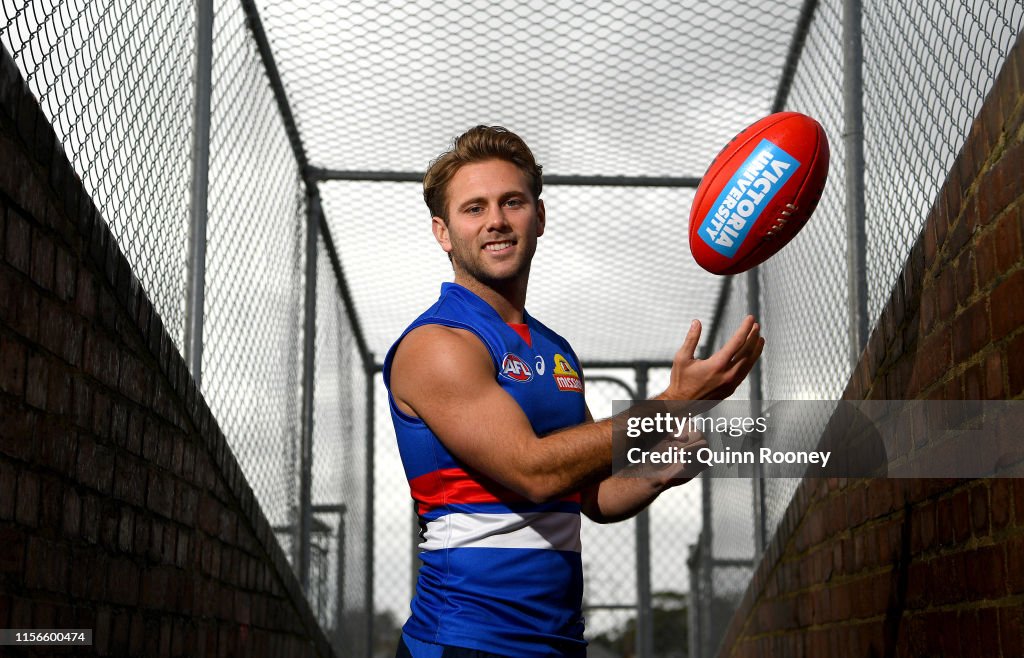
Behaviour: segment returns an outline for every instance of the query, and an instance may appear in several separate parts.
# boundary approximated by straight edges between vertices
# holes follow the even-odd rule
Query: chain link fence
[[[367,365],[325,241],[320,240],[316,281],[309,280],[305,270],[309,184],[299,163],[277,95],[268,83],[268,65],[253,34],[254,16],[232,0],[214,1],[207,204],[205,212],[206,250],[203,277],[201,388],[283,550],[301,579],[301,562],[308,564],[308,601],[339,656],[366,656],[373,613],[368,601],[372,579],[367,433]],[[178,349],[187,354],[190,211],[189,191],[195,166],[193,137],[200,7],[161,2],[4,0],[0,5],[0,43],[11,53],[56,132],[58,140],[108,224]],[[314,464],[302,464],[304,368],[304,289],[317,286],[313,425]],[[310,500],[301,498],[302,469],[312,470]],[[301,533],[302,507],[309,508],[311,521],[307,537]]]
[[[865,2],[862,8],[864,137],[864,179],[867,289],[864,293],[868,327],[873,327],[920,232],[930,208],[1009,49],[1024,27],[1024,5],[1018,2]],[[843,3],[839,0],[817,2],[785,108],[817,117],[831,139],[830,177],[815,215],[793,242],[754,273],[734,277],[715,347],[720,347],[743,314],[755,311],[762,322],[767,343],[760,374],[761,396],[769,412],[772,400],[836,400],[841,396],[853,367],[850,342],[851,295],[848,284],[846,157],[843,140]],[[765,474],[760,488],[747,480],[705,479],[704,486],[712,489],[700,543],[691,551],[691,656],[713,656],[758,558],[757,534],[770,541],[800,481]],[[788,450],[811,449],[829,420],[828,405],[820,405],[816,417],[772,418],[767,441]],[[747,295],[754,276],[760,292],[754,300]],[[748,399],[750,391],[738,390],[734,399]]]
[[[186,261],[189,224],[188,190],[191,162],[193,85],[188,73],[195,69],[195,18],[192,12],[162,1],[111,0],[64,2],[58,0],[4,1],[0,5],[0,41],[14,58],[90,196],[107,221],[122,250],[159,313],[171,338],[181,348],[183,344]]]

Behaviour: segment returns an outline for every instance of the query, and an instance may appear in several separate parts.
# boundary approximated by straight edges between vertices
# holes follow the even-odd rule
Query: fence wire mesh
[[[508,123],[532,145],[538,144],[546,172],[562,174],[700,175],[731,131],[729,120],[749,123],[768,107],[752,106],[752,99],[771,98],[784,65],[785,47],[762,48],[752,57],[748,40],[735,38],[734,25],[742,23],[748,36],[790,35],[802,3],[741,0],[710,4],[617,0],[613,2],[485,2],[434,3],[429,0],[308,4],[300,0],[259,3],[311,162],[316,166],[349,170],[423,171],[426,160],[443,150],[449,138],[478,123]]]
[[[312,481],[312,501],[323,539],[330,549],[323,556],[323,572],[310,574],[310,599],[323,627],[328,630],[338,656],[356,656],[365,654],[365,587],[367,554],[365,521],[366,507],[365,485],[366,377],[354,335],[353,325],[345,310],[337,278],[323,237],[318,242],[315,372],[313,385],[314,401]]]
[[[624,640],[631,627],[635,630],[637,614],[637,569],[622,567],[637,565],[636,519],[612,524],[598,524],[584,518],[581,530],[582,553],[584,576],[584,612],[587,639],[600,637],[612,645],[618,636]],[[597,371],[585,371],[587,404],[596,420],[612,416],[612,401],[633,399],[636,387],[634,372],[618,370]]]
[[[261,64],[241,14],[229,1],[218,2],[214,45],[206,279],[202,390],[272,526],[296,526],[301,399],[303,273],[306,212],[304,190],[273,98],[264,81]]]
[[[848,257],[845,208],[845,156],[843,139],[843,70],[841,2],[819,2],[785,108],[816,116],[830,138],[830,175],[813,219],[785,250],[759,268],[761,319],[765,328],[766,356],[762,361],[762,396],[767,400],[838,399],[852,370],[849,343],[849,293],[847,283]],[[774,477],[764,472],[764,536],[770,540],[800,480]],[[799,440],[792,450],[808,449],[828,422],[827,416],[811,419],[809,426],[796,428],[781,419],[771,422],[766,440],[772,445],[782,445],[782,438]]]
[[[1024,24],[1024,6],[1017,2],[863,3],[865,184],[869,326],[873,326],[915,241],[997,71]],[[812,115],[822,123],[832,143],[829,181],[813,219],[788,247],[758,269],[760,317],[767,343],[760,382],[769,412],[771,400],[839,399],[851,373],[847,260],[843,87],[842,1],[818,2],[785,108]],[[693,591],[691,656],[712,655],[739,597],[719,596],[749,579],[749,570],[731,561],[748,551],[736,551],[735,533],[757,530],[753,506],[762,505],[765,537],[771,539],[800,480],[774,477],[766,471],[761,501],[734,480],[712,479],[710,542],[694,547],[691,563]],[[818,416],[796,420],[773,416],[767,439],[782,449],[808,449],[816,442],[830,417],[823,405]],[[745,277],[734,277],[715,347],[721,346],[740,316],[749,311]],[[734,398],[747,398],[747,391],[738,390]]]
[[[702,271],[688,254],[686,214],[693,197],[693,189],[549,186],[542,192],[547,210],[547,225],[532,266],[528,308],[532,314],[571,340],[583,363],[597,361],[669,360],[680,344],[691,318],[700,317],[710,321],[720,288],[719,278]],[[422,200],[422,186],[416,183],[331,181],[321,184],[325,212],[334,235],[345,235],[338,247],[371,350],[383,355],[405,327],[437,298],[440,282],[452,279],[451,265],[431,234],[429,213]],[[382,209],[390,223],[385,229],[368,214],[367,208]],[[423,155],[424,167],[431,156]]]
[[[865,195],[868,242],[869,322],[874,324],[890,294],[891,288],[921,230],[925,217],[964,142],[977,113],[1024,22],[1024,5],[1018,0],[962,0],[937,3],[920,0],[896,4],[877,0],[864,3],[864,101]]]
[[[377,614],[374,629],[376,655],[389,656],[394,655],[402,625],[409,616],[415,577],[420,564],[417,554],[419,531],[408,483],[401,463],[382,376],[378,375],[373,379],[376,392],[374,399],[375,447],[374,480],[375,516],[373,546],[373,561],[380,566],[374,573],[374,608]]]
[[[194,69],[195,13],[176,4],[157,1],[112,0],[67,2],[60,0],[0,1],[0,42],[12,54],[67,155],[162,318],[165,328],[180,349],[183,343],[185,282],[189,214],[188,195],[192,125],[193,85],[189,75]]]

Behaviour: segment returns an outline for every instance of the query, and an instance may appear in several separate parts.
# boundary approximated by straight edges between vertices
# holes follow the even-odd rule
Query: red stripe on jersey
[[[526,344],[532,348],[532,337],[528,325],[524,323],[507,323],[526,343]]]
[[[416,500],[418,513],[425,514],[436,508],[448,504],[497,503],[526,503],[528,499],[500,484],[481,476],[473,477],[462,468],[448,468],[435,471],[420,476],[409,481],[412,496]],[[581,502],[581,497],[578,492],[560,499],[565,502]]]

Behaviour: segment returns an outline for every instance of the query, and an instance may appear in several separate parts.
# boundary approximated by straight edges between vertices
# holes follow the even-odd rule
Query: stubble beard
[[[497,275],[490,271],[477,259],[462,258],[459,249],[452,250],[453,263],[456,267],[456,273],[460,272],[478,282],[492,289],[501,289],[515,282],[528,275],[530,268],[531,257],[523,257],[512,272],[507,274]]]

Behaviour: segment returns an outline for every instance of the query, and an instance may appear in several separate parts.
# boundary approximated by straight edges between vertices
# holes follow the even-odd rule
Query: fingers
[[[754,322],[743,343],[733,356],[732,362],[736,362],[747,358],[756,348],[760,340],[760,336],[759,332],[760,328],[759,324]]]
[[[732,361],[747,342],[749,336],[753,330],[755,323],[754,319],[752,315],[747,315],[741,323],[738,329],[715,355],[715,357],[724,358],[727,363]]]
[[[734,364],[734,369],[732,378],[737,384],[743,380],[750,372],[762,353],[765,342],[764,338],[759,337],[752,344],[752,350],[742,359],[738,359]]]
[[[701,323],[697,320],[693,320],[682,345],[679,351],[678,355],[685,359],[690,360],[694,358],[695,353],[701,334]]]

